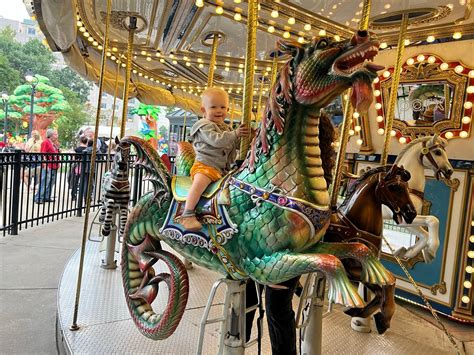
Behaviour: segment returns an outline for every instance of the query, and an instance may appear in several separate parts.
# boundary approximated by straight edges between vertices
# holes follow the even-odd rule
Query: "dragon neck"
[[[272,185],[281,189],[289,196],[305,200],[316,204],[325,206],[329,204],[329,197],[322,164],[321,153],[319,145],[319,108],[314,107],[310,108],[294,103],[281,113],[290,120],[286,124],[280,135],[277,130],[276,124],[267,124],[271,117],[267,117],[268,120],[263,120],[260,125],[258,136],[252,144],[252,148],[246,162],[247,168],[243,169],[237,177],[262,188]]]

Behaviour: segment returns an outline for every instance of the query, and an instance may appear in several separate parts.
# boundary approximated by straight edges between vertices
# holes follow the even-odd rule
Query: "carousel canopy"
[[[177,107],[199,115],[199,95],[207,84],[212,43],[215,35],[218,39],[217,56],[214,85],[224,87],[235,100],[235,110],[240,110],[244,78],[247,5],[245,1],[229,0],[222,1],[116,0],[112,2],[107,60],[104,87],[108,93],[113,94],[117,69],[120,93],[124,82],[129,20],[131,16],[137,17],[137,28],[134,35],[130,97],[137,97],[142,103]],[[262,0],[259,5],[254,92],[255,107],[262,92],[264,102],[269,89],[273,58],[277,40],[287,39],[302,43],[316,36],[329,36],[337,41],[351,38],[361,18],[363,5],[362,1],[334,0],[315,1],[311,0],[279,1]],[[60,51],[69,65],[86,78],[98,82],[106,16],[107,0],[63,0],[36,0],[30,3],[25,1],[29,10],[37,19],[50,47],[55,51]],[[402,14],[409,13],[408,45],[472,37],[474,30],[471,1],[454,1],[450,3],[440,0],[424,1],[420,0],[402,1],[372,1],[369,29],[379,37],[382,49],[396,46]],[[281,63],[285,58],[277,58]]]

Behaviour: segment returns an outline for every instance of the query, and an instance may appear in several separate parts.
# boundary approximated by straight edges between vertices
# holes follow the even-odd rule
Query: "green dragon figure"
[[[138,162],[154,185],[154,190],[141,198],[130,214],[124,235],[125,239],[122,256],[122,273],[126,299],[133,319],[141,332],[152,339],[163,339],[171,335],[178,324],[185,309],[189,288],[186,270],[178,258],[160,247],[160,240],[165,242],[188,260],[236,279],[251,279],[263,284],[276,284],[305,273],[320,271],[324,273],[329,283],[329,301],[353,307],[362,307],[364,303],[348,279],[340,259],[349,258],[357,260],[362,266],[362,278],[367,284],[390,285],[396,280],[380,263],[367,247],[358,243],[324,243],[319,241],[328,227],[331,214],[327,180],[331,167],[331,143],[323,139],[325,127],[331,123],[320,115],[320,110],[349,87],[353,88],[352,100],[359,110],[367,108],[372,100],[371,83],[380,67],[364,60],[371,61],[378,51],[378,42],[371,40],[366,31],[358,31],[349,42],[333,42],[324,38],[316,38],[306,45],[286,42],[280,43],[280,49],[291,57],[281,70],[272,90],[264,115],[249,153],[242,166],[208,188],[204,194],[197,209],[198,217],[204,225],[202,231],[193,233],[181,230],[175,219],[181,213],[190,181],[189,177],[171,177],[156,152],[138,138],[125,137],[120,144],[132,144],[137,147]],[[158,292],[158,284],[163,281],[170,287],[168,305],[161,314],[155,313],[151,305]],[[170,272],[156,275],[153,266],[159,260],[164,261]]]

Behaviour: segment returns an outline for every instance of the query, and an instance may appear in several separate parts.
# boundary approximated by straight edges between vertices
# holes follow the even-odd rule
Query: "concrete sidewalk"
[[[74,217],[20,231],[18,236],[0,237],[0,354],[57,354],[56,345],[55,328],[57,305],[57,289],[65,264],[74,251],[80,247],[82,237],[83,219]]]

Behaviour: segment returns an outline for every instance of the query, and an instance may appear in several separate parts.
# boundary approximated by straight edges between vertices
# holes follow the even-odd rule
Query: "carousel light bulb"
[[[151,61],[152,60],[150,56],[147,56],[146,61]]]
[[[103,48],[103,46],[102,45],[98,45],[97,49],[98,47],[98,50],[102,50]]]
[[[77,27],[82,27],[83,25],[84,24],[80,21],[77,21],[76,23]]]
[[[311,24],[308,24],[308,23],[304,25],[304,30],[306,31],[310,31],[311,29]]]
[[[386,78],[390,77],[391,73],[390,75],[390,72],[387,70],[383,72],[383,77]]]
[[[466,89],[467,93],[471,94],[474,93],[474,86],[468,86],[467,91]]]
[[[79,30],[81,32],[85,32],[86,31],[85,27],[80,27]]]
[[[463,296],[461,299],[462,302],[468,304],[470,302],[470,298],[467,296]]]
[[[135,74],[137,74],[137,70],[135,69],[134,69],[131,71]]]
[[[374,96],[378,97],[378,95],[379,97],[381,93],[380,90],[374,90]]]
[[[361,126],[358,125],[354,127],[354,129],[356,132],[360,132],[361,130]]]
[[[407,39],[404,41],[404,45],[407,46],[411,44],[409,43],[411,43],[409,39]]]
[[[454,135],[453,132],[447,132],[445,135],[446,138],[449,139],[453,138]]]
[[[93,43],[93,46],[98,46],[98,42],[97,41],[93,41],[92,45]]]
[[[472,283],[469,281],[464,281],[463,285],[464,287],[469,289],[470,288],[472,287]]]
[[[462,123],[465,124],[469,124],[471,122],[471,118],[468,116],[464,116],[462,119]]]
[[[170,60],[171,59],[175,58],[174,54],[172,53],[170,54],[169,55]]]
[[[435,63],[436,59],[434,56],[429,56],[428,58],[428,62],[431,64]]]
[[[89,37],[88,40],[89,42],[93,42],[94,41],[93,37]]]
[[[455,72],[459,74],[463,72],[464,68],[462,65],[457,65],[454,70],[455,70]]]
[[[421,54],[417,56],[417,60],[420,62],[423,62],[425,60],[425,56],[422,54]]]
[[[291,36],[290,32],[286,31],[283,33],[283,37],[287,39],[291,37]]]
[[[463,138],[467,138],[468,136],[468,132],[466,131],[461,131],[459,134],[460,137]]]
[[[144,75],[142,74],[144,73],[140,72],[137,74],[141,77]]]
[[[241,3],[241,0],[234,0],[234,3],[238,4]]]
[[[385,131],[383,128],[379,128],[377,131],[377,132],[379,135],[383,135],[385,132]]]
[[[334,38],[335,41],[337,42],[341,41],[341,37],[339,35],[335,35]]]
[[[114,61],[116,60],[116,57],[115,56],[111,56],[111,58],[110,59]]]
[[[288,20],[288,24],[292,25],[295,24],[296,21],[294,17],[289,17]]]
[[[239,21],[241,21],[242,17],[240,13],[238,12],[237,11],[234,15],[234,20]]]
[[[363,140],[359,138],[358,140],[357,138],[356,144],[358,145],[362,145],[363,141]]]
[[[360,115],[356,110],[353,114],[353,118],[357,118],[356,119],[360,117]]]
[[[468,251],[468,253],[467,253],[469,258],[474,259],[474,251]]]
[[[162,63],[165,63],[165,59],[164,58],[160,58],[160,60],[158,60]]]
[[[382,42],[379,47],[382,49],[384,49],[388,47],[387,43],[386,42]]]
[[[217,6],[215,10],[215,12],[219,15],[223,14],[224,10],[222,6]]]
[[[468,75],[470,78],[474,78],[474,70],[470,70],[468,74]]]
[[[351,129],[350,131],[349,129],[349,135],[352,136],[355,134],[355,131]]]
[[[273,11],[272,9],[271,16],[273,18],[278,18],[279,16],[278,10],[274,9]]]
[[[203,7],[204,5],[204,1],[202,0],[196,0],[195,3],[196,6],[199,7]]]
[[[271,25],[269,27],[268,25],[267,31],[270,33],[274,33],[275,29],[275,27]]]
[[[179,63],[175,60],[174,60],[171,62],[175,65]]]
[[[380,80],[377,76],[373,81],[374,85],[375,84],[379,83]]]
[[[429,43],[431,43],[435,41],[435,37],[432,35],[431,35],[427,37],[426,41]]]
[[[86,38],[90,36],[91,35],[87,32],[84,32],[83,34],[85,38],[86,36]]]
[[[464,102],[464,108],[467,109],[471,109],[473,105],[472,102],[468,101]]]
[[[455,32],[452,37],[454,38],[452,39],[458,39],[462,38],[462,33],[460,32]]]
[[[413,65],[414,63],[414,59],[412,58],[408,58],[407,62],[406,60],[407,65]]]
[[[241,68],[239,68],[238,71],[238,73],[243,73],[243,69]]]
[[[382,104],[380,103],[376,103],[375,106],[376,109],[379,110],[382,108]]]
[[[376,119],[376,121],[380,123],[383,122],[384,119],[383,116],[377,116]]]
[[[186,62],[185,65],[189,67],[190,65],[191,67],[191,62]]]
[[[400,137],[399,139],[399,143],[404,144],[406,143],[406,138],[404,137]]]
[[[474,268],[471,266],[467,266],[465,269],[466,272],[468,273],[472,273],[474,272]]]
[[[449,64],[444,62],[440,65],[440,69],[443,70],[447,70],[449,68]]]
[[[298,41],[297,39],[298,43],[299,43],[303,44],[305,41],[304,37],[300,37],[302,36],[298,37]]]
[[[326,36],[326,31],[323,29],[319,31],[318,35],[321,36]]]

